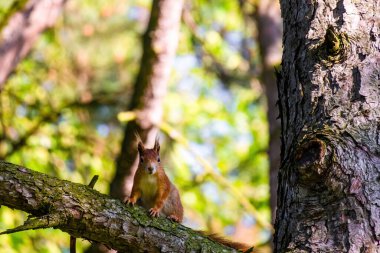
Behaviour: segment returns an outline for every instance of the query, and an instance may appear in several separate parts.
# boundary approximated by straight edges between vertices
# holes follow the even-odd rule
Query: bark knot
[[[340,63],[344,62],[347,58],[349,46],[349,39],[347,33],[337,31],[337,29],[331,25],[329,25],[326,31],[323,42],[317,49],[317,54],[322,63],[326,66],[332,66],[333,64]]]
[[[296,152],[295,159],[296,163],[295,164],[298,170],[299,175],[302,182],[306,183],[319,182],[322,176],[326,170],[325,160],[326,154],[326,146],[325,142],[319,139],[315,138],[310,140],[304,141],[298,148]]]

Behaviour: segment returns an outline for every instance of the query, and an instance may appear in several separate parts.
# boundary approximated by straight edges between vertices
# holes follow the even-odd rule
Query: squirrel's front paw
[[[180,222],[180,220],[178,216],[173,214],[167,217],[168,218],[173,221],[178,222]]]
[[[149,214],[154,217],[158,217],[159,216],[159,212],[160,210],[156,208],[152,208],[149,210]]]
[[[125,202],[125,204],[134,206],[136,202],[137,201],[132,198],[128,197]]]

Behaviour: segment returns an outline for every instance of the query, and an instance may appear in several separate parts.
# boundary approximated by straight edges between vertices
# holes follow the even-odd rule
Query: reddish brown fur
[[[208,233],[203,231],[198,231],[202,234],[208,237],[212,240],[229,247],[237,250],[242,251],[246,253],[250,253],[257,252],[252,248],[254,247],[250,247],[243,243],[235,242],[227,239],[217,234]]]

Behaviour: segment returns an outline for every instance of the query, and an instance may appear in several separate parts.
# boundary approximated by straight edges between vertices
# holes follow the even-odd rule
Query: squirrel
[[[160,147],[157,137],[153,149],[146,149],[141,141],[138,142],[139,163],[134,179],[131,195],[126,201],[126,203],[134,205],[138,199],[141,199],[141,206],[148,210],[151,216],[156,217],[161,215],[177,222],[181,223],[183,219],[183,208],[178,190],[171,182],[167,176],[161,164],[159,152],[160,151]]]
[[[159,154],[160,148],[158,138],[156,138],[153,149],[149,149],[145,148],[141,140],[138,141],[138,146],[139,162],[137,170],[134,177],[133,185],[131,194],[124,203],[134,205],[140,198],[142,207],[148,210],[150,215],[154,217],[157,217],[161,215],[179,223],[183,222],[183,214],[184,212],[178,189],[174,185],[167,176],[161,163]],[[244,244],[231,241],[224,238],[216,234],[210,234],[203,231],[198,231],[212,240],[237,250],[248,252],[253,252],[251,247]]]

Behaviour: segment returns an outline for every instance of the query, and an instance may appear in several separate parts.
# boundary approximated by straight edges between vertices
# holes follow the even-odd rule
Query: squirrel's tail
[[[210,233],[203,231],[198,231],[202,234],[206,236],[210,239],[214,241],[224,245],[231,248],[241,251],[245,253],[253,253],[255,252],[253,248],[243,243],[235,242],[227,239],[222,236],[219,235],[214,233]]]

